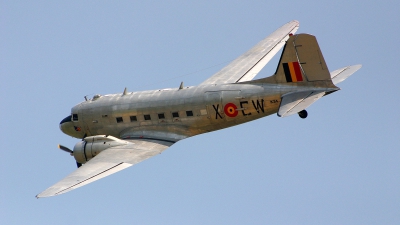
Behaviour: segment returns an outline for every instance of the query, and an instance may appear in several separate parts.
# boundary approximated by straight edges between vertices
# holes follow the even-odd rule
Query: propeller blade
[[[71,154],[72,156],[73,152],[73,151],[66,147],[62,145],[58,145],[58,148],[62,150]]]
[[[73,151],[67,147],[64,146],[59,144],[58,147],[60,149],[66,152],[70,153],[71,156],[73,156]],[[77,168],[81,167],[82,165],[82,164],[76,161]]]

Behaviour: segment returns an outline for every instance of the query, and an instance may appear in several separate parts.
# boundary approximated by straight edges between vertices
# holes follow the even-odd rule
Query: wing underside
[[[271,59],[284,45],[290,34],[294,34],[297,30],[299,26],[299,22],[294,20],[284,25],[271,34],[245,53],[236,59],[228,65],[218,72],[199,85],[215,84],[234,83],[247,81],[252,80]]]
[[[130,144],[110,148],[103,151],[79,168],[60,181],[55,184],[36,196],[37,198],[54,196],[57,195],[62,194],[85,185],[102,178],[127,168],[144,160],[161,153],[163,151],[173,144],[172,142],[139,140],[132,140]]]

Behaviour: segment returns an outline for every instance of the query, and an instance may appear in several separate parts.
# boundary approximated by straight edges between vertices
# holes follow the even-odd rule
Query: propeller
[[[73,156],[73,151],[67,147],[64,146],[59,144],[58,147],[60,149],[66,152],[70,153],[71,156]],[[78,168],[82,166],[82,164],[76,161],[76,164]]]
[[[66,152],[70,153],[71,156],[73,156],[73,151],[67,147],[66,147],[62,145],[58,145],[58,148]]]

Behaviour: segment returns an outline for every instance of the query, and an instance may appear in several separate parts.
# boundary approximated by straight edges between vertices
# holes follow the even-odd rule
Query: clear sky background
[[[400,147],[399,66],[400,8],[399,1],[264,1],[66,1],[62,3],[54,1],[4,1],[0,2],[0,99],[1,103],[0,224],[400,224]],[[80,140],[66,136],[59,129],[59,123],[85,95],[116,93],[122,92],[125,87],[132,91],[178,87],[181,81],[190,86],[199,84],[282,25],[294,19],[301,21],[298,33],[310,33],[316,36],[330,70],[361,63],[363,68],[338,86],[343,89],[320,100],[308,109],[309,117],[303,121],[297,115],[282,119],[274,115],[238,126],[190,138],[177,143],[163,153],[123,171],[63,195],[36,200],[36,195],[75,170],[75,163],[72,157],[56,148],[58,143],[71,147]],[[274,73],[280,55],[277,55],[256,78],[266,77]]]

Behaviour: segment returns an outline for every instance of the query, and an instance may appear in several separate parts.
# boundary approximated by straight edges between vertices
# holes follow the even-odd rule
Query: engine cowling
[[[124,145],[129,144],[129,142],[116,138],[112,136],[104,135],[95,135],[97,136],[92,136],[84,138],[84,140],[77,143],[74,147],[73,151],[73,155],[76,161],[83,164],[85,163],[97,155],[101,152],[107,149],[112,147]]]

